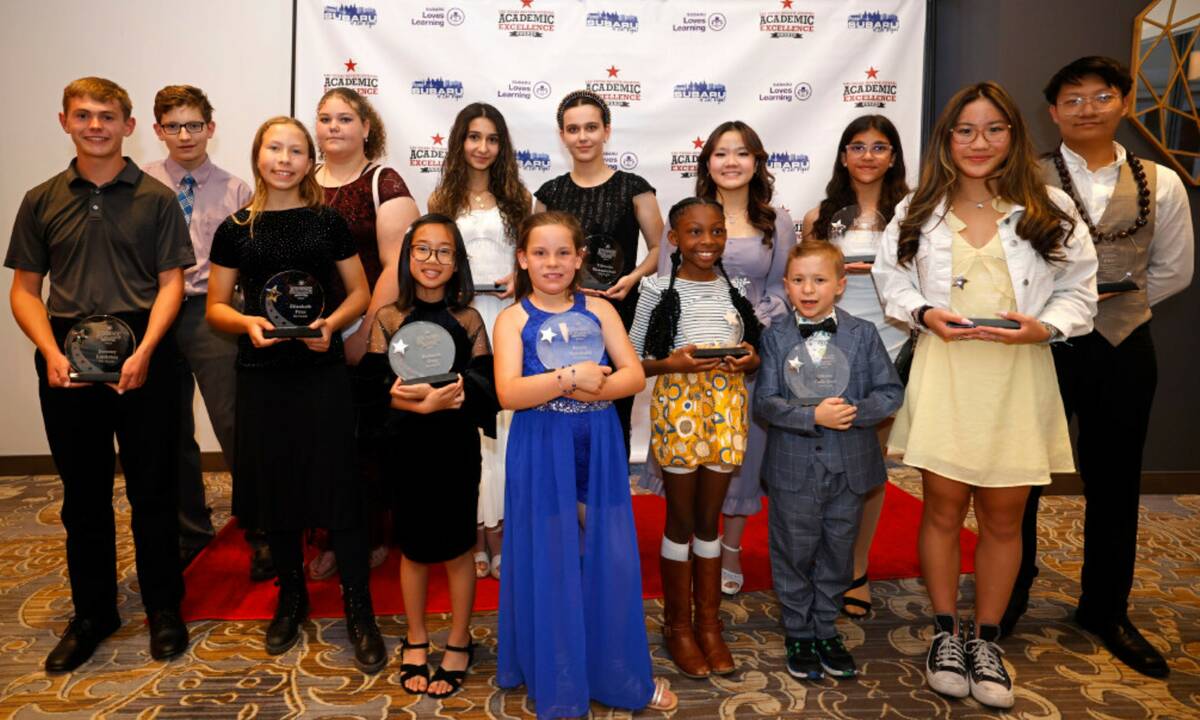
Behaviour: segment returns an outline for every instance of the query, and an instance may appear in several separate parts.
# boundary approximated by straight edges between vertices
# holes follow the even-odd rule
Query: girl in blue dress
[[[510,558],[501,571],[497,684],[508,689],[524,684],[540,718],[587,716],[591,699],[615,708],[669,710],[678,704],[665,679],[653,680],[644,621],[639,560],[623,435],[612,401],[641,391],[645,375],[617,312],[607,300],[578,293],[577,275],[585,242],[578,222],[567,213],[549,212],[532,215],[521,227],[514,284],[517,303],[502,312],[496,321],[494,350],[497,393],[503,408],[515,410],[508,441],[506,469],[504,557]],[[599,362],[587,361],[548,370],[537,357],[541,326],[547,318],[573,309],[601,326],[605,350]]]

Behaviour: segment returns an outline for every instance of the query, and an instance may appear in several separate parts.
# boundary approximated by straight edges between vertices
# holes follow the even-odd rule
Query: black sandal
[[[429,683],[429,686],[440,681],[447,683],[451,686],[449,691],[438,694],[426,691],[428,697],[439,699],[451,696],[460,689],[470,668],[473,661],[473,654],[475,646],[473,641],[469,641],[468,645],[464,647],[454,646],[448,643],[445,647],[446,652],[454,652],[465,653],[468,657],[467,666],[461,670],[445,670],[440,664]]]
[[[842,610],[841,611],[843,615],[855,620],[866,618],[872,610],[872,605],[870,601],[865,601],[854,597],[843,596]],[[863,575],[857,578],[848,586],[847,591],[866,586],[868,579],[866,572]],[[858,608],[864,612],[850,612],[848,608]]]
[[[425,693],[431,683],[430,679],[428,661],[422,664],[408,663],[402,663],[400,667],[401,672],[400,679],[402,687],[407,694],[414,695],[421,695]],[[407,636],[402,640],[401,649],[401,659],[405,650],[413,649],[424,649],[428,657],[429,641],[414,644],[409,642]],[[406,685],[407,681],[417,677],[426,678],[426,688],[421,690],[412,690]]]

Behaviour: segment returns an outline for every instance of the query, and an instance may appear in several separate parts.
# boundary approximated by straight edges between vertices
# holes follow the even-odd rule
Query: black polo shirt
[[[51,316],[73,318],[97,314],[149,311],[158,291],[158,272],[195,264],[195,260],[186,222],[174,192],[139,169],[128,156],[125,167],[111,182],[98,187],[78,174],[74,158],[66,170],[27,192],[17,213],[4,266],[50,276],[50,287],[47,308]]]

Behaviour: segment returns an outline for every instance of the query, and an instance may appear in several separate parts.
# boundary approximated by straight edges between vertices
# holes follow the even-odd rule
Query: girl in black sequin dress
[[[365,672],[375,672],[386,664],[387,654],[374,618],[368,583],[367,546],[363,492],[352,471],[354,442],[351,398],[340,330],[364,312],[369,298],[367,281],[345,221],[336,212],[321,205],[321,191],[314,178],[315,146],[305,127],[293,118],[275,117],[260,126],[253,143],[255,190],[250,206],[225,220],[214,236],[207,310],[209,323],[219,330],[239,336],[236,425],[234,514],[265,529],[279,577],[278,607],[266,633],[266,650],[273,655],[282,654],[299,639],[299,629],[309,610],[303,570],[303,530],[319,526],[334,530],[349,636],[354,646],[355,662]],[[310,327],[320,331],[320,336],[295,340],[263,336],[275,326],[264,316],[263,288],[274,274],[295,269],[310,274],[326,289],[336,274],[347,288],[347,298],[335,308],[326,307]],[[241,313],[230,304],[234,286],[239,280],[245,291],[245,307]]]

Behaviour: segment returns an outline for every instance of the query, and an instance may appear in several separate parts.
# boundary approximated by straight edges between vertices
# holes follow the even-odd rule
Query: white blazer
[[[1074,230],[1062,250],[1065,260],[1056,263],[1046,262],[1029,243],[1016,235],[1016,227],[1024,211],[1024,206],[1015,205],[997,224],[1013,287],[1018,312],[1031,316],[1058,329],[1062,339],[1086,334],[1092,330],[1098,299],[1096,285],[1097,257],[1086,225],[1080,218],[1069,196],[1058,188],[1046,186],[1051,200],[1075,220]],[[905,268],[897,263],[899,222],[906,215],[912,194],[897,205],[894,217],[882,234],[876,260],[871,271],[888,316],[922,330],[913,320],[913,313],[924,305],[948,309],[952,279],[951,260],[952,231],[943,219],[948,207],[945,198],[924,223],[916,256]]]

